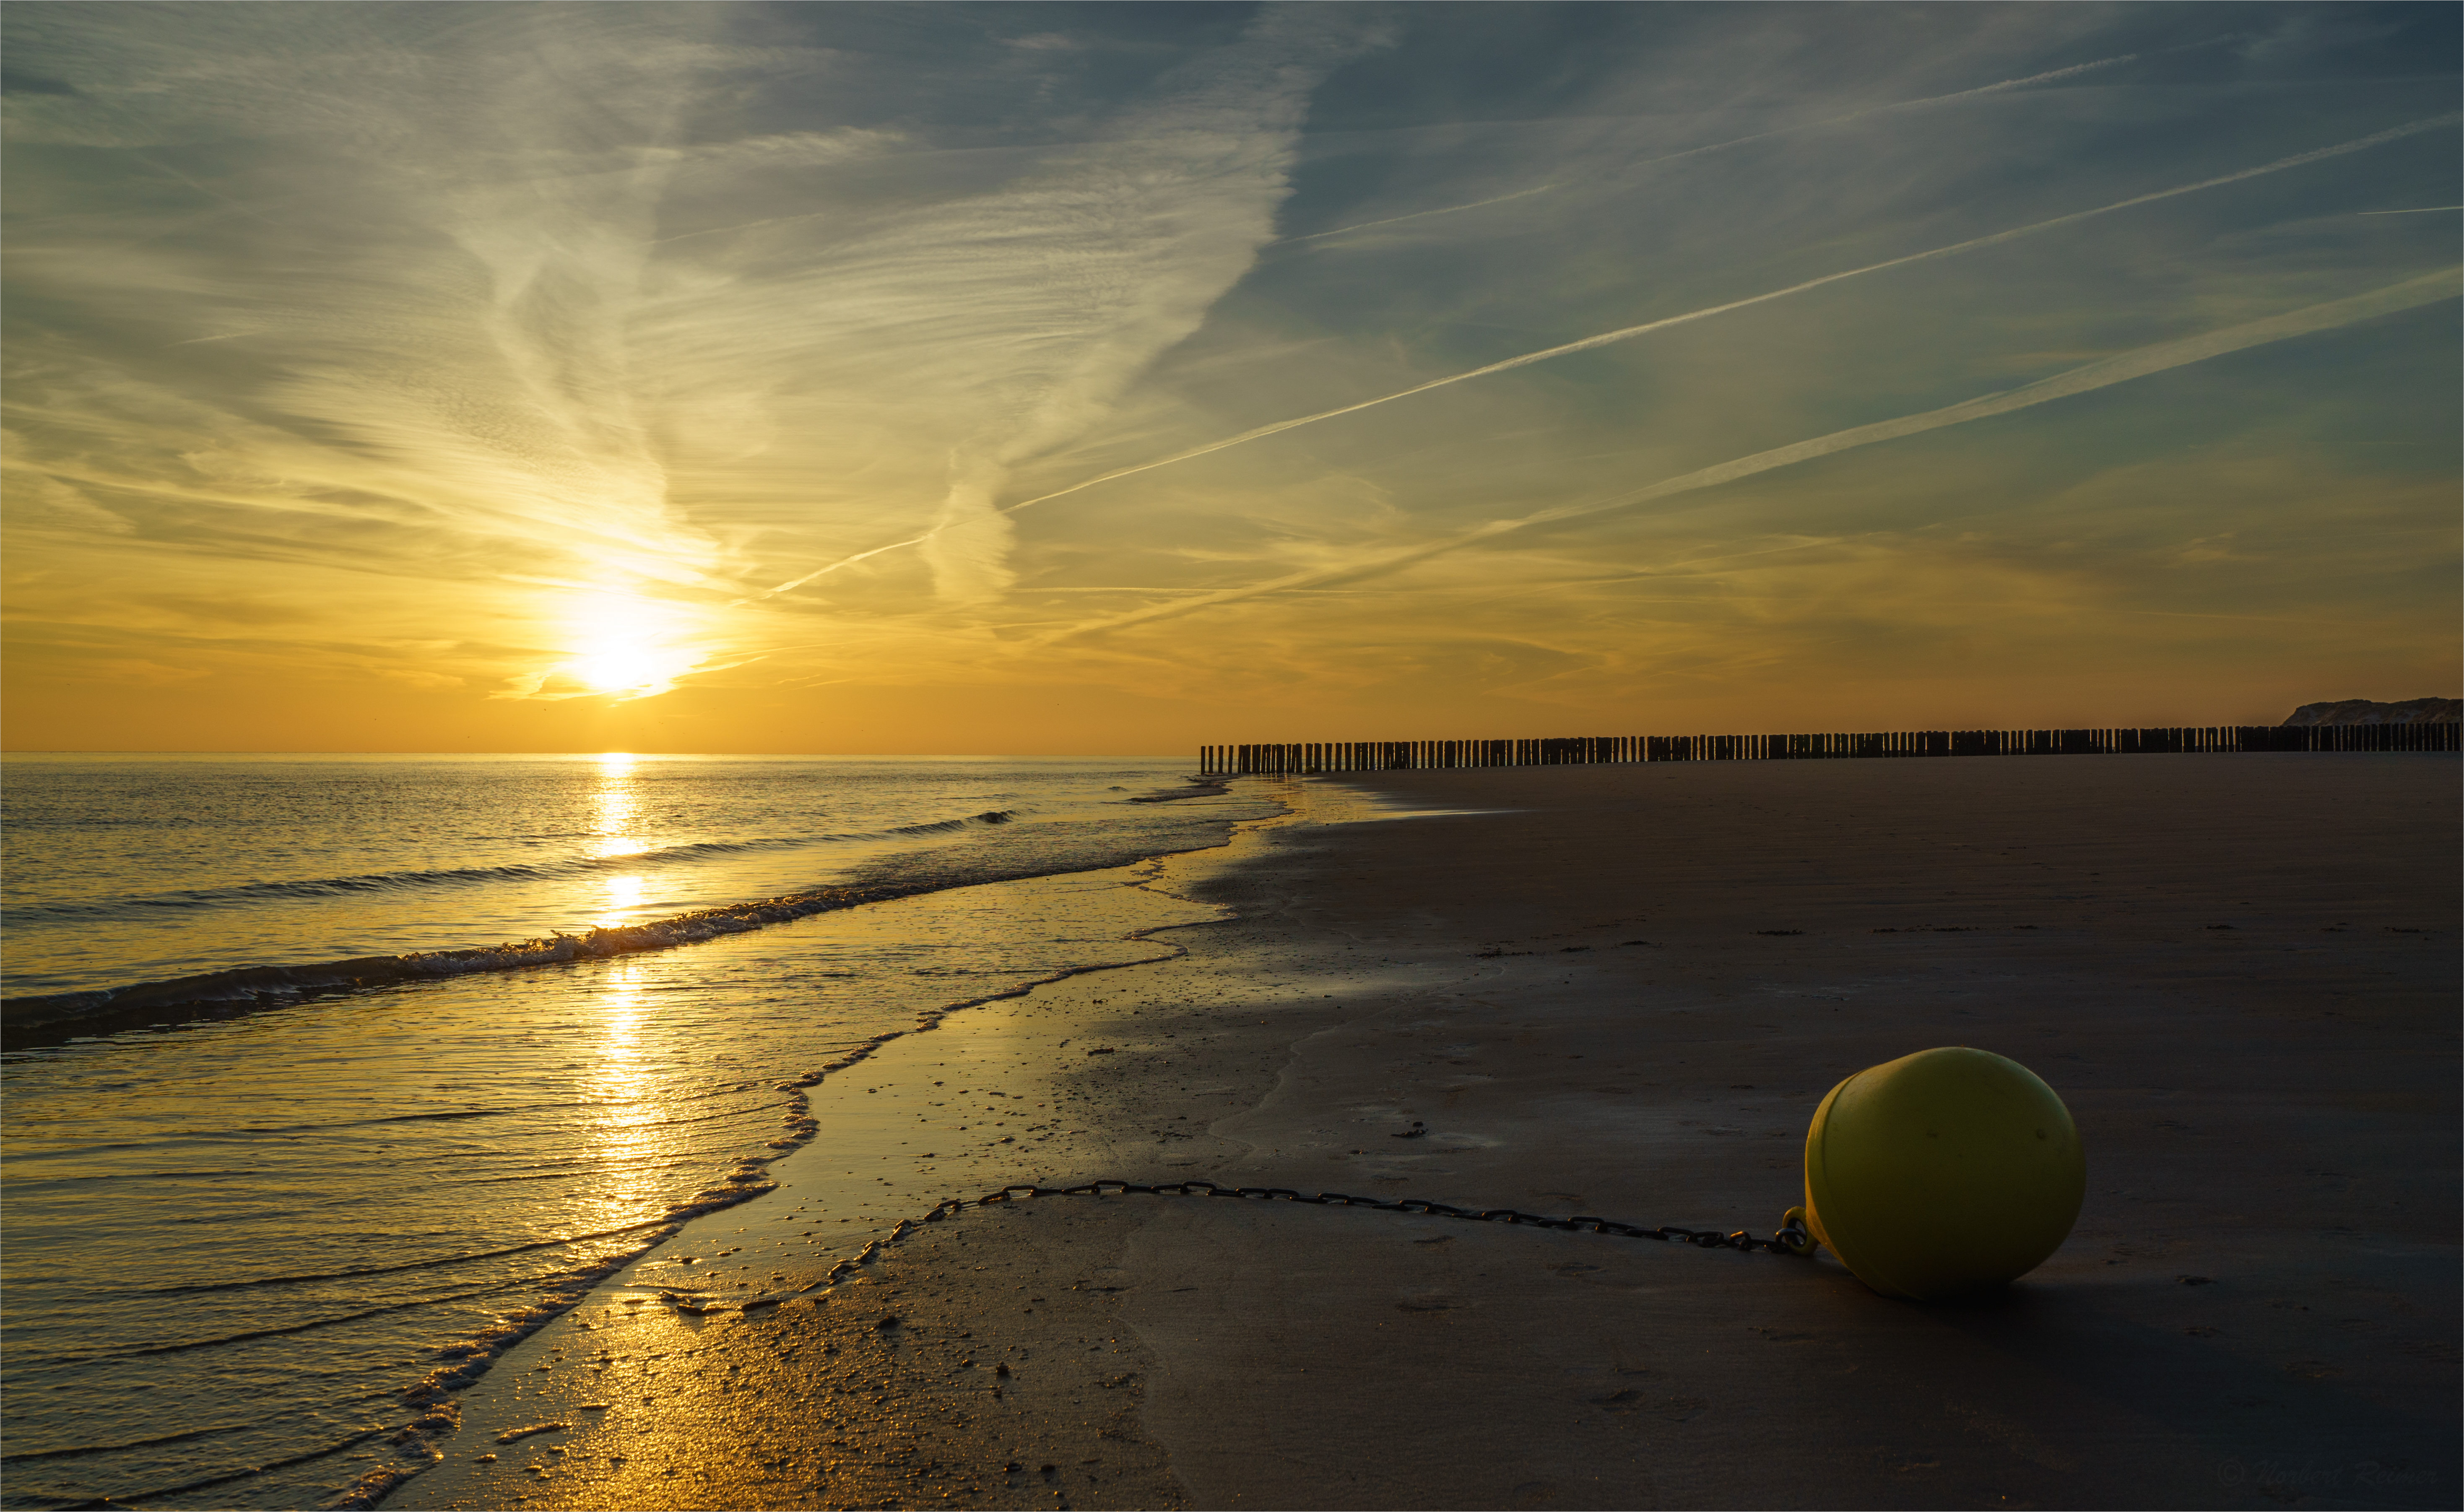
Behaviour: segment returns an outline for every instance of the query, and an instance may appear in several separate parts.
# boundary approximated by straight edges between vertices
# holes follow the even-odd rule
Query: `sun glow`
[[[564,671],[576,681],[602,692],[643,692],[665,690],[673,679],[691,668],[694,659],[688,653],[664,649],[638,643],[611,646],[565,664]]]
[[[667,691],[677,678],[692,670],[699,658],[675,642],[689,630],[672,605],[627,591],[604,591],[586,596],[571,604],[566,615],[566,637],[574,654],[555,669],[559,677],[591,692],[641,697]]]

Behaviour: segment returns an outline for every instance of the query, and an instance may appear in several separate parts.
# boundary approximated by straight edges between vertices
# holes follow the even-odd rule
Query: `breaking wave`
[[[0,998],[0,1025],[13,1031],[85,1020],[121,1019],[131,1014],[197,1004],[238,1003],[383,986],[672,948],[824,912],[936,888],[927,884],[833,887],[698,910],[661,920],[492,946],[357,958],[294,966],[251,966],[111,989]]]
[[[538,863],[371,873],[325,878],[253,882],[105,900],[27,904],[11,908],[11,916],[22,918],[125,918],[159,909],[201,909],[289,899],[307,899],[514,881],[541,881],[703,861],[721,856],[798,849],[814,845],[952,833],[974,827],[1007,823],[1017,817],[1015,810],[999,810],[962,818],[869,832],[697,843],[634,852]]]
[[[155,1024],[168,1016],[193,1018],[278,1006],[308,997],[676,948],[856,906],[984,883],[1100,868],[1221,842],[1208,834],[1185,834],[1081,848],[1066,856],[1043,856],[957,867],[928,858],[891,859],[871,866],[872,881],[821,887],[683,912],[667,918],[492,945],[360,957],[294,965],[253,965],[107,988],[0,998],[0,1025],[16,1046]],[[1017,811],[1004,810],[881,832],[906,836],[1010,823]]]

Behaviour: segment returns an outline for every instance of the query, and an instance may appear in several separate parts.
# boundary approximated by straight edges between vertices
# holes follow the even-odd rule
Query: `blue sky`
[[[1205,739],[2277,720],[2299,701],[2456,691],[2458,11],[2444,5],[263,5],[9,7],[8,582],[12,745],[53,748],[1172,750]]]

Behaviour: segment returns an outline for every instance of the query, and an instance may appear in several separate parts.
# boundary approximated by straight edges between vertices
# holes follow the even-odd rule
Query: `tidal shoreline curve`
[[[12,1049],[58,1043],[77,1038],[179,1021],[226,1018],[291,1005],[303,1000],[483,973],[543,967],[680,947],[863,905],[986,884],[1106,869],[1125,864],[1123,856],[1107,854],[1041,864],[964,868],[926,879],[852,883],[696,909],[657,920],[505,943],[292,965],[252,966],[104,989],[0,998],[0,1030]],[[1221,795],[1222,785],[1193,778],[1191,786],[1129,800],[1133,802],[1159,802]],[[1009,813],[990,813],[916,828],[916,832],[1011,822]],[[1137,860],[1222,844],[1221,837],[1200,844],[1140,850]]]

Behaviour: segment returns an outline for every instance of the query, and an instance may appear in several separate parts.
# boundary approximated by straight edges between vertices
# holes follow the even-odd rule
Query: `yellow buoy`
[[[1999,1285],[2035,1268],[2060,1245],[2076,1220],[2084,1194],[2084,1161],[2075,1125],[2059,1097],[2030,1070],[1999,1055],[1962,1046],[1922,1051],[1859,1072],[1831,1089],[1813,1118],[1805,1150],[1806,1228],[1864,1283],[1886,1295],[1922,1301]]]

